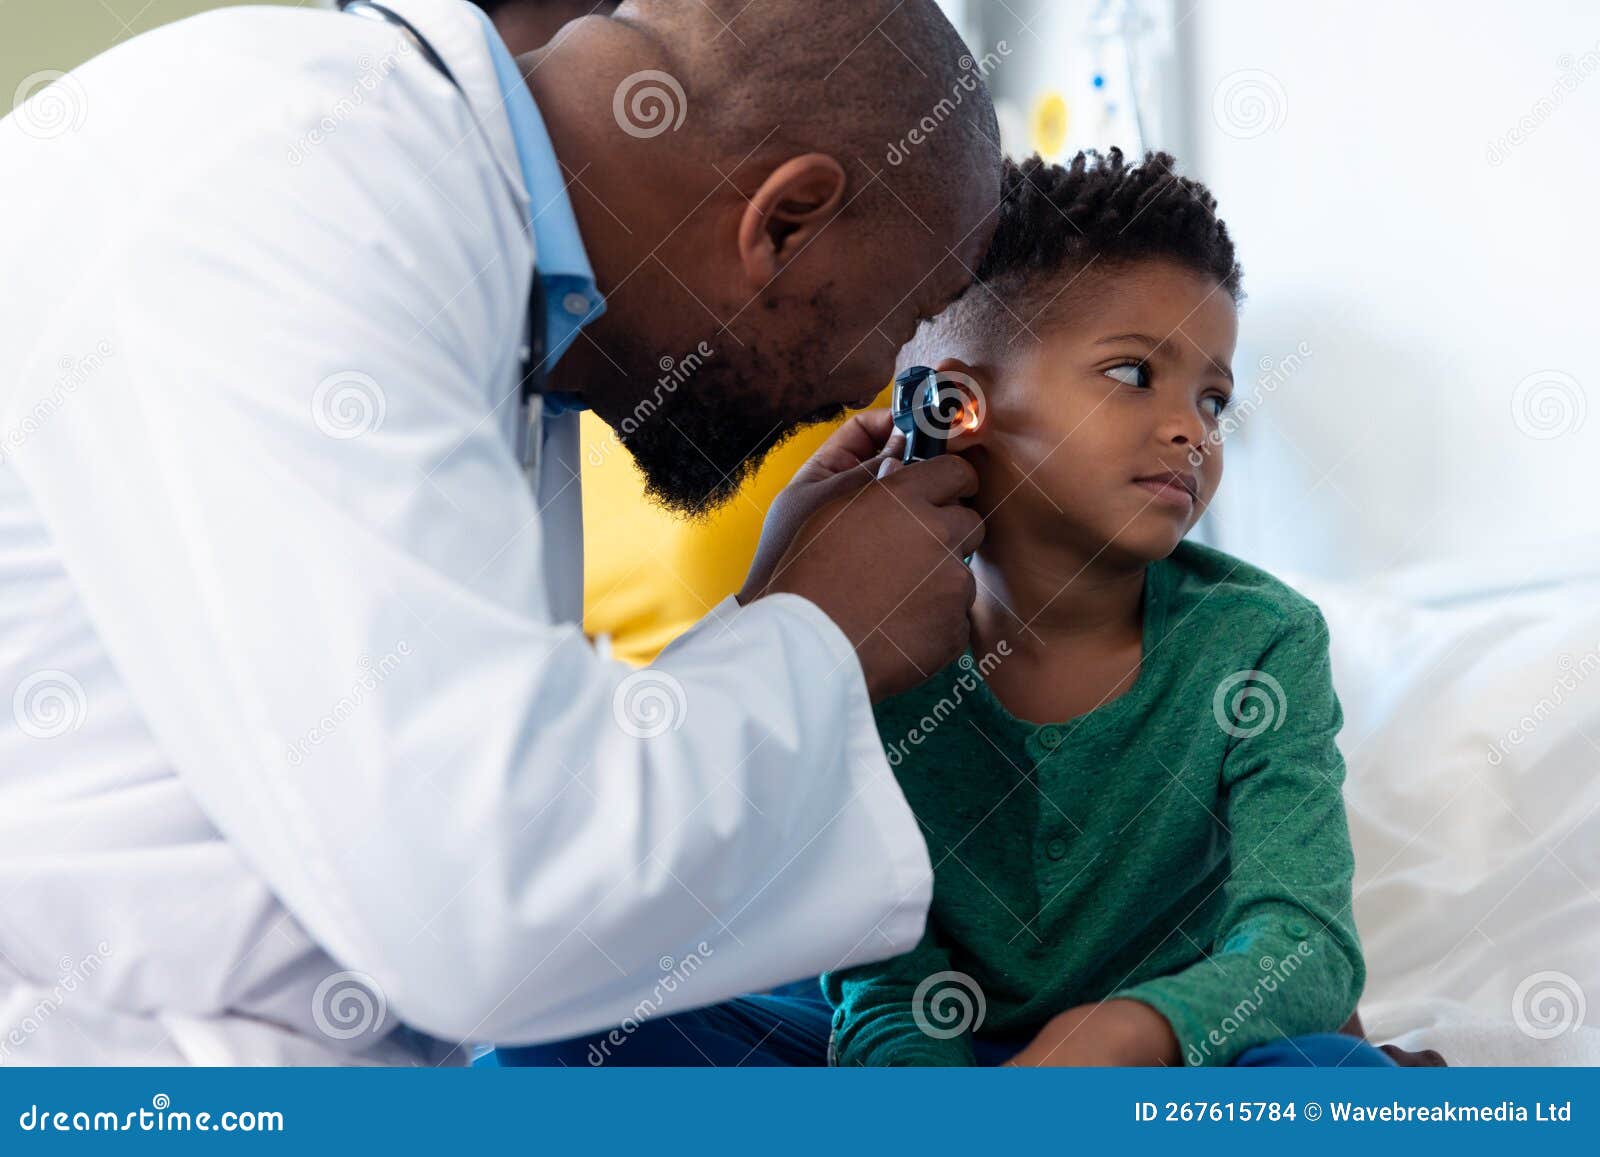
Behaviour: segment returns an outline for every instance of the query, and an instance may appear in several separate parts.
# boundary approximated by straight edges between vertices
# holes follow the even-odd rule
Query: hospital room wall
[[[1239,245],[1248,295],[1236,364],[1242,398],[1258,392],[1262,402],[1233,435],[1212,541],[1270,567],[1338,578],[1460,556],[1520,555],[1553,567],[1596,556],[1600,535],[1595,479],[1600,460],[1599,221],[1593,194],[1600,181],[1600,5],[1542,0],[1483,8],[1377,0],[1326,6],[1258,0],[1202,1],[1179,27],[1188,72],[1193,146],[1186,165],[1212,185]]]
[[[1555,559],[1600,552],[1600,506],[1589,497],[1600,454],[1600,355],[1595,342],[1600,231],[1592,194],[1600,178],[1600,4],[1538,0],[1506,6],[1355,0],[1343,4],[1242,0],[980,0],[967,6],[967,39],[979,56],[1004,39],[1011,50],[989,79],[999,103],[1010,108],[1009,150],[1030,152],[1039,137],[1031,114],[1042,94],[1060,92],[1069,110],[1063,156],[1080,147],[1138,144],[1126,122],[1104,122],[1106,89],[1091,89],[1096,20],[1128,7],[1140,28],[1146,146],[1173,150],[1183,170],[1212,185],[1239,249],[1247,294],[1235,367],[1240,387],[1221,498],[1200,529],[1209,542],[1275,569],[1339,578],[1448,558],[1524,551]]]

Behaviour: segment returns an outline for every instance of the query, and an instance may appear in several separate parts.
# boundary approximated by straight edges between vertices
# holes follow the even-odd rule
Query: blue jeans
[[[768,995],[749,996],[718,1005],[645,1021],[629,1032],[619,1029],[544,1045],[502,1048],[480,1063],[510,1067],[537,1066],[607,1067],[793,1067],[826,1066],[833,1010],[811,980]],[[1320,1033],[1268,1043],[1245,1051],[1233,1063],[1239,1067],[1394,1067],[1394,1062],[1368,1042],[1335,1033]],[[980,1066],[999,1066],[1026,1046],[1032,1034],[1009,1038],[975,1038],[976,1058]]]

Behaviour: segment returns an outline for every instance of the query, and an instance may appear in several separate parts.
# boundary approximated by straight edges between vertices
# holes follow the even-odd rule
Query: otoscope
[[[960,392],[954,389],[942,390],[938,373],[930,367],[918,365],[907,368],[895,376],[891,410],[894,425],[905,434],[906,441],[902,461],[908,463],[932,458],[945,451],[953,429],[964,417],[966,406]]]
[[[901,461],[905,464],[930,459],[945,452],[949,441],[958,425],[974,430],[981,419],[981,404],[969,408],[969,400],[954,383],[965,375],[953,375],[944,381],[932,367],[920,365],[907,368],[894,378],[891,411],[893,425],[905,434],[906,441]],[[970,555],[962,560],[970,563]]]

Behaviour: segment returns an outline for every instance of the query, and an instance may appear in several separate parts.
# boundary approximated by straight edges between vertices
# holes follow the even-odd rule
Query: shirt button
[[[563,307],[566,312],[575,316],[581,316],[589,312],[590,304],[588,297],[580,293],[574,292],[565,295],[563,299]]]
[[[1046,749],[1054,748],[1061,742],[1062,736],[1060,728],[1054,725],[1047,725],[1038,732],[1040,741]]]
[[[1067,851],[1067,845],[1065,841],[1059,838],[1051,840],[1048,844],[1046,850],[1050,859],[1055,860],[1059,860],[1063,858]]]
[[[1309,929],[1304,923],[1298,920],[1289,920],[1286,925],[1286,931],[1292,936],[1299,938],[1303,938],[1309,934]]]

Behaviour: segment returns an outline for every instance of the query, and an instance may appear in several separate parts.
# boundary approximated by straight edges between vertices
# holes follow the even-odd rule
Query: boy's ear
[[[957,452],[983,443],[986,435],[988,411],[987,398],[988,381],[981,370],[957,358],[945,358],[933,366],[939,378],[940,397],[949,400],[960,408],[960,415],[947,443],[947,450]]]

